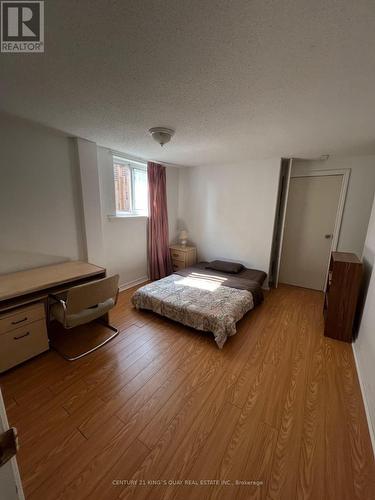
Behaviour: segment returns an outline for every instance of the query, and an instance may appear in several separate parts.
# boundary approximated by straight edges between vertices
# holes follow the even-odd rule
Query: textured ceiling
[[[136,156],[184,165],[198,165],[242,161],[247,158],[282,156],[314,157],[324,154],[349,154],[375,152],[375,2],[371,0],[121,0],[47,0],[45,4],[46,16],[46,53],[28,55],[0,54],[0,109],[50,126]],[[177,130],[172,142],[162,149],[148,135],[147,130],[154,126],[168,126]]]

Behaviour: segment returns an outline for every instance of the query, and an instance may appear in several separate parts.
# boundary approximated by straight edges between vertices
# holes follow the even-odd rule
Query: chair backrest
[[[110,298],[116,299],[118,288],[119,275],[115,275],[95,281],[73,287],[68,290],[66,298],[66,310],[67,314],[75,314],[83,310],[94,306],[105,301]]]

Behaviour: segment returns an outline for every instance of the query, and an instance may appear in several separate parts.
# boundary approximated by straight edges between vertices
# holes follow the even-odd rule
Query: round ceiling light
[[[171,129],[163,127],[156,127],[149,129],[149,132],[155,141],[157,142],[162,146],[170,141],[175,132]]]

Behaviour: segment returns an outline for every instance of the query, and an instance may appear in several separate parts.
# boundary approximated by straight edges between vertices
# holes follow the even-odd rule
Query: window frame
[[[115,206],[115,217],[123,218],[130,217],[148,217],[148,203],[146,207],[146,211],[138,210],[134,209],[134,172],[136,170],[145,172],[147,177],[147,163],[127,158],[118,154],[112,153],[112,170],[114,173],[114,165],[117,164],[123,165],[128,167],[130,171],[130,192],[129,194],[131,211],[125,211],[117,210],[117,203],[115,183],[113,183],[114,188]]]

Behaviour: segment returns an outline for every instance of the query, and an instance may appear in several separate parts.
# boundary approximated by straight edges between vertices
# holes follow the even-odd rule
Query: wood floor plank
[[[55,473],[63,462],[71,457],[72,451],[78,447],[83,445],[86,441],[83,435],[77,430],[73,429],[54,443],[51,440],[40,443],[40,448],[38,448],[40,459],[35,455],[33,459],[21,463],[20,465],[23,476],[23,483],[25,490],[30,493],[36,489],[44,480],[47,476]],[[30,456],[29,452],[26,458]]]
[[[176,479],[193,478],[197,480],[215,479],[217,467],[224,453],[240,415],[240,409],[221,398],[218,390],[201,410],[198,418],[187,434],[163,473],[163,477],[175,477]],[[202,491],[194,486],[183,486],[185,487],[165,488],[164,499],[179,498],[186,496],[193,498],[202,498]],[[208,497],[212,487],[206,485],[204,495]],[[227,487],[226,492],[231,491]]]
[[[120,419],[126,421],[153,396],[163,385],[163,383],[171,377],[177,379],[186,375],[186,364],[189,359],[193,360],[194,354],[199,351],[199,346],[190,344],[190,346],[181,345],[181,348],[171,356],[164,359],[161,364],[159,358],[152,363],[128,384],[133,386],[130,392],[126,385],[117,396],[120,403],[117,408],[117,413]],[[111,403],[117,400],[113,399]],[[124,398],[123,392],[126,394]]]
[[[111,485],[108,480],[111,476],[116,479],[113,475],[113,471],[114,467],[121,463],[123,467],[121,474],[122,478],[131,475],[149,451],[144,445],[137,440],[133,440],[130,444],[126,441],[124,444],[123,439],[124,433],[121,429],[102,449],[95,457],[92,457],[90,461],[69,484],[66,485],[56,498],[63,500],[76,500],[78,495],[81,498],[97,498],[96,484],[105,478],[107,479],[107,487]],[[124,455],[126,456],[126,461]]]
[[[105,424],[105,420],[111,415],[117,413],[120,419],[124,420],[133,412],[137,410],[139,406],[133,406],[134,400],[132,399],[150,380],[152,388],[151,394],[155,392],[162,384],[168,375],[178,368],[178,355],[180,351],[178,349],[170,351],[166,350],[164,353],[147,365],[134,377],[127,383],[109,400],[103,400],[103,405],[100,413],[90,415],[80,424],[80,429],[83,434],[88,437],[94,434],[101,425]],[[157,381],[159,371],[161,371],[160,383],[155,385],[152,380],[155,375]],[[149,400],[146,396],[142,404]]]
[[[325,443],[324,439],[325,429],[325,411],[324,378],[325,363],[324,338],[318,335],[316,335],[312,344],[311,360],[308,374],[302,434],[297,482],[296,497],[308,500],[314,500],[317,498],[325,498]],[[319,306],[319,313],[322,311]]]
[[[119,411],[116,415],[124,424],[124,430],[123,432],[125,440],[125,433],[130,443],[134,438],[134,436],[139,436],[139,434],[155,416],[162,407],[169,399],[173,394],[181,385],[186,378],[186,374],[182,371],[178,374],[174,374],[174,376],[164,381],[153,396],[140,408],[134,411],[134,413],[126,420]],[[86,425],[82,425],[80,428],[83,434],[89,438],[95,438],[95,427],[93,431],[91,426],[89,429]]]
[[[57,447],[72,433],[77,430],[79,431],[79,427],[83,420],[89,415],[100,412],[103,405],[102,401],[98,399],[93,399],[82,409],[76,413],[55,420],[43,426],[35,427],[34,432],[27,432],[20,435],[20,440],[22,444],[20,451],[20,464],[23,471],[27,474],[27,471],[38,463],[44,461],[50,447]]]
[[[165,342],[158,338],[151,338],[139,346],[131,352],[124,352],[122,356],[117,356],[115,362],[107,363],[103,366],[94,372],[84,376],[84,378],[88,385],[96,389],[98,385],[103,383],[107,379],[112,379],[122,373],[138,361],[144,357],[147,353],[152,352],[157,348],[159,344],[165,345]]]
[[[256,431],[252,445],[249,449],[244,465],[241,470],[240,477],[242,480],[247,481],[250,479],[253,483],[242,486],[239,490],[238,498],[243,499],[265,499],[269,488],[269,481],[271,474],[272,461],[278,437],[278,430],[261,421]]]
[[[207,400],[210,394],[218,395],[220,392],[220,384],[224,382],[226,373],[222,372],[219,378],[215,377],[215,373],[211,372],[211,377],[207,379],[205,384],[197,385],[196,390],[190,391],[190,396],[186,401],[184,405],[164,429],[164,433],[160,437],[157,443],[134,474],[131,479],[138,481],[147,480],[150,478],[162,478],[163,473],[175,456],[180,444],[190,430],[192,426],[197,420],[197,416]],[[120,493],[119,498],[127,498],[133,496],[139,500],[152,496],[155,490],[152,486],[142,488],[137,490],[131,489],[125,489]],[[177,479],[174,475],[173,479]]]
[[[85,396],[86,411],[89,406],[90,397],[89,388],[83,379],[67,388],[57,395],[51,395],[42,407],[35,408],[34,411],[29,412],[27,407],[23,406],[17,409],[17,418],[14,420],[17,425],[21,427],[20,432],[20,437],[25,445],[29,439],[41,434],[40,428],[43,424],[43,434],[48,430],[49,424],[45,422],[46,417],[56,414],[57,420],[52,421],[55,426],[61,413],[61,420],[66,422],[66,417],[74,413],[72,403]]]
[[[20,412],[37,410],[39,408],[46,405],[52,399],[53,395],[52,391],[47,387],[37,387],[33,390],[22,396],[17,396],[14,398],[18,406],[14,410],[12,416],[16,419],[19,415]]]
[[[249,356],[247,361],[240,373],[233,387],[232,392],[231,403],[239,407],[243,408],[247,399],[249,391],[249,386],[248,382],[256,377],[262,363],[265,359],[268,349],[273,348],[274,331],[277,324],[276,319],[277,315],[276,314],[277,308],[272,307],[270,308],[263,308],[265,312],[270,314],[270,316],[262,316],[258,323],[257,327],[258,335],[255,337],[256,341],[253,347],[248,350]],[[251,335],[251,331],[250,329],[249,335]]]
[[[134,289],[121,293],[116,307],[110,314],[110,321],[120,329],[120,334],[102,348],[76,362],[69,363],[52,350],[0,376],[10,423],[18,428],[20,446],[18,460],[27,498],[32,500],[101,498],[200,499],[255,498],[259,499],[368,500],[375,498],[375,465],[351,346],[323,336],[322,304],[323,295],[319,292],[288,286],[281,286],[266,294],[265,302],[239,322],[237,335],[230,338],[222,350],[217,349],[211,334],[194,330],[152,313],[133,309],[130,300]],[[133,480],[132,486],[126,483],[111,484],[116,480]],[[199,483],[203,480],[216,480],[217,484]]]
[[[204,399],[206,391],[210,391],[212,386],[215,382],[214,379],[215,375],[218,371],[221,361],[218,357],[213,357],[209,355],[203,360],[202,364],[197,366],[186,381],[182,391],[177,392],[168,400],[164,406],[142,432],[138,437],[145,445],[151,448],[158,442],[164,431],[177,416],[184,411],[189,404],[193,405],[192,401],[200,396]]]
[[[282,330],[277,330],[277,334],[273,335],[275,342],[270,342],[262,343],[264,347],[263,354],[255,353],[255,356],[250,356],[251,369],[249,369],[249,363],[247,363],[244,369],[248,375],[247,382],[252,381],[247,387],[242,382],[240,388],[241,400],[245,399],[240,417],[217,471],[217,476],[226,478],[232,480],[238,479],[239,470],[237,465],[245,462],[248,451],[253,445],[254,435],[259,422],[266,416],[267,403],[274,398],[265,397],[274,378],[274,373],[270,368],[270,359],[276,358],[273,352],[279,349],[277,339],[277,335],[283,335]],[[266,331],[266,337],[270,336],[272,330],[266,318],[261,327],[262,334]],[[226,488],[219,488],[214,491],[213,495],[219,494],[220,497],[225,494]],[[273,324],[273,317],[269,320]],[[275,410],[278,409],[276,405]]]
[[[267,390],[272,380],[273,374],[269,369],[264,356],[259,365],[258,371],[249,386],[247,393],[247,397],[236,426],[216,471],[216,477],[222,478],[234,482],[239,479],[244,479],[239,476],[241,467],[246,463],[249,451],[253,446],[256,439],[257,429],[265,413],[264,409],[269,396]],[[214,488],[209,498],[224,498],[228,492],[226,486]],[[250,479],[254,479],[253,475]]]
[[[302,434],[303,419],[300,417],[304,410],[306,389],[308,352],[310,341],[308,325],[309,318],[306,315],[306,311],[304,308],[295,319],[295,324],[296,346],[293,358],[291,361],[292,365],[291,375],[287,384],[287,388],[281,420],[281,424],[275,449],[270,478],[268,493],[268,498],[273,499],[278,499],[283,495],[287,498],[294,498],[296,491],[296,485],[299,456]]]
[[[119,431],[123,427],[123,423],[114,416],[108,422],[108,424],[96,438],[91,440],[87,440],[80,445],[75,447],[74,454],[78,459],[72,460],[73,455],[71,454],[59,465],[58,470],[55,474],[46,475],[43,482],[34,490],[30,486],[30,491],[26,491],[26,496],[28,500],[38,500],[42,499],[49,500],[54,500],[60,498],[64,498],[63,492],[80,471],[84,469],[97,455]]]
[[[343,500],[351,500],[355,498],[354,493],[354,481],[351,457],[350,438],[347,431],[347,426],[345,418],[345,400],[342,387],[341,386],[335,358],[335,348],[336,341],[327,338],[324,339],[325,347],[325,463],[326,467],[325,478],[326,494],[327,498],[339,498]],[[345,480],[335,481],[335,477],[345,478]]]
[[[61,406],[56,406],[45,413],[41,407],[38,411],[27,413],[16,421],[10,420],[8,421],[17,428],[20,444],[20,446],[25,446],[29,440],[36,436],[47,433],[52,430],[62,422],[67,422],[68,416],[69,416],[65,409]]]
[[[108,383],[107,384],[106,389],[102,396],[105,401],[109,401],[113,398],[127,385],[129,381],[136,377],[139,373],[146,369],[151,365],[154,370],[161,367],[161,364],[174,355],[174,348],[179,339],[175,339],[171,340],[159,341],[152,349],[146,353],[134,363],[129,366],[125,370],[121,370],[121,375]]]
[[[33,390],[36,386],[40,386],[40,380],[45,380],[45,374],[48,373],[52,375],[55,370],[59,370],[66,366],[67,362],[54,351],[48,351],[8,371],[0,376],[2,389],[2,390],[6,396],[8,394],[14,396],[27,393],[30,389]]]
[[[115,482],[118,480],[123,481],[132,476],[149,452],[149,450],[137,439],[133,441],[130,447],[126,449],[122,455],[116,459],[108,474],[104,474],[102,469],[96,480],[95,479],[89,484],[92,484],[92,488],[86,496],[80,496],[84,499],[90,499],[97,498],[101,500],[112,500],[116,498],[121,486],[116,486]]]
[[[365,498],[371,498],[375,490],[375,476],[370,462],[364,458],[372,452],[365,414],[360,410],[364,407],[360,391],[358,378],[356,372],[354,359],[349,345],[342,344],[336,349],[337,373],[342,390],[345,403],[345,414],[350,445],[354,485],[354,498],[358,500]]]

